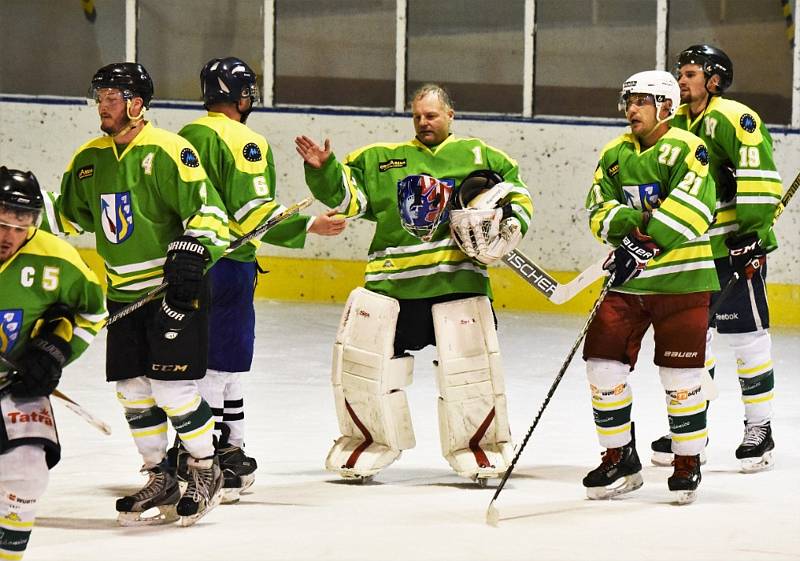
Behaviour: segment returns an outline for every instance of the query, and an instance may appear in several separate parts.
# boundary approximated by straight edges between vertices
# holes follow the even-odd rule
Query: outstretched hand
[[[318,169],[322,167],[331,155],[330,143],[330,139],[325,139],[323,148],[321,147],[308,137],[304,136],[299,136],[295,138],[296,150],[307,165],[313,168]]]
[[[316,216],[314,221],[309,228],[309,232],[323,236],[335,236],[340,234],[346,228],[346,221],[343,215],[336,209],[330,209],[324,213]]]

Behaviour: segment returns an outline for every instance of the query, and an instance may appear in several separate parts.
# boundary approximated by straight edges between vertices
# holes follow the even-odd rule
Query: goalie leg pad
[[[437,384],[440,393],[438,407],[442,453],[452,467],[460,476],[476,480],[503,476],[514,455],[510,432],[501,359],[491,306],[487,297],[481,296],[437,304],[432,307],[432,311],[438,351]]]
[[[395,329],[400,306],[397,300],[358,287],[350,294],[342,317],[334,347],[332,380],[339,427],[342,435],[335,442],[326,459],[326,469],[337,472],[344,478],[365,478],[373,476],[396,460],[404,449],[414,448],[415,442],[410,413],[405,392],[401,389],[412,382],[413,356],[393,358]]]

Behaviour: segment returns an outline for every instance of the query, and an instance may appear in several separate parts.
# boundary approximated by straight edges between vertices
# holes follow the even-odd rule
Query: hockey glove
[[[761,268],[766,262],[766,254],[756,233],[752,233],[739,237],[730,237],[725,240],[726,245],[729,250],[729,261],[732,268],[742,276],[751,279],[757,270]]]
[[[59,382],[64,365],[69,361],[72,351],[70,343],[73,331],[74,316],[66,306],[60,304],[50,307],[34,326],[31,339],[22,355],[17,361],[18,370],[14,381],[9,389],[13,397],[30,398],[48,396],[55,390]]]
[[[185,312],[191,311],[197,308],[197,302],[200,296],[205,267],[209,257],[207,249],[194,238],[189,236],[180,236],[169,244],[164,267],[164,276],[167,286],[165,300],[169,307]]]
[[[476,256],[477,260],[487,265],[495,263],[517,246],[522,236],[520,221],[514,217],[510,217],[503,220],[500,224],[500,230],[498,236],[493,240],[489,242],[487,249]]]
[[[503,216],[503,210],[498,208],[494,209],[479,209],[467,208],[465,209],[456,209],[451,211],[450,221],[451,233],[459,248],[468,256],[474,259],[480,260],[480,255],[485,255],[489,246],[500,234],[500,223]]]
[[[611,283],[611,287],[617,287],[638,276],[644,269],[648,261],[658,255],[661,250],[652,238],[640,232],[638,228],[626,236],[605,262],[603,268],[615,274]]]

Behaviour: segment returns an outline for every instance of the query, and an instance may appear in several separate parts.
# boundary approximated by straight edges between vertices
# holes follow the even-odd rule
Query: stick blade
[[[499,522],[499,512],[494,505],[495,500],[493,499],[490,503],[487,509],[486,514],[485,520],[488,525],[493,527],[497,527]]]

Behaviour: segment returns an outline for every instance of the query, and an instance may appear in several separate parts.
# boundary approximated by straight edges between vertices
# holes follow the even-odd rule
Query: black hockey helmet
[[[204,103],[206,107],[215,103],[225,102],[236,103],[242,98],[249,97],[253,104],[261,101],[259,90],[257,84],[257,75],[244,61],[235,57],[227,57],[225,58],[215,58],[208,61],[201,71],[200,78]]]
[[[479,194],[504,181],[503,177],[498,173],[488,169],[472,171],[468,176],[464,178],[458,188],[454,203],[454,208],[459,209],[467,208],[470,202]]]
[[[99,69],[92,78],[89,98],[95,98],[96,91],[103,88],[112,88],[121,90],[125,99],[129,100],[135,97],[141,97],[146,108],[148,108],[154,92],[153,82],[147,70],[140,63],[126,62],[109,64]]]
[[[37,217],[43,207],[43,198],[39,183],[31,171],[24,172],[16,169],[10,169],[3,165],[0,169],[0,207],[7,207],[18,212],[31,212]]]
[[[710,45],[702,44],[698,45],[692,45],[680,53],[676,65],[676,75],[682,65],[691,64],[700,65],[703,70],[707,83],[714,74],[719,75],[720,80],[715,93],[723,93],[733,83],[733,66],[732,62],[725,52],[718,48]]]

